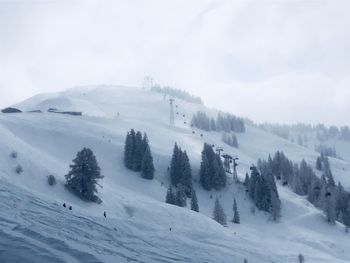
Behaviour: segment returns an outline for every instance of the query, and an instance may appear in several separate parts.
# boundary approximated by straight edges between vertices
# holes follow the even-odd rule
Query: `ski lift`
[[[234,164],[234,168],[235,170],[238,165],[236,161],[240,159],[237,157],[235,157],[232,159]]]
[[[233,161],[233,157],[231,155],[225,154],[221,156],[224,158],[224,164],[225,172],[232,174],[230,173],[232,173],[231,170],[231,164]]]
[[[222,151],[224,151],[222,147],[217,147],[216,150],[217,154],[220,156]]]

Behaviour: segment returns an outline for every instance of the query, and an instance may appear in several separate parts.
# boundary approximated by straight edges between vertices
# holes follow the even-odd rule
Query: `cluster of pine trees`
[[[230,146],[237,148],[239,147],[238,145],[238,141],[235,134],[233,133],[223,133],[222,137],[222,141]]]
[[[335,147],[332,147],[321,144],[315,146],[315,151],[316,151],[322,155],[324,155],[328,157],[331,157],[338,158],[337,153]]]
[[[333,125],[327,128],[324,124],[311,125],[303,124],[302,123],[293,125],[277,124],[266,123],[262,124],[256,124],[252,121],[246,120],[251,125],[253,125],[270,132],[283,138],[288,140],[291,139],[299,143],[303,141],[306,145],[307,139],[306,133],[316,133],[319,141],[326,141],[332,139],[338,139],[348,141],[350,141],[350,128],[347,126],[338,127]],[[297,135],[297,136],[294,140],[292,134]]]
[[[184,187],[180,185],[174,189],[177,189],[174,191],[172,186],[169,187],[167,192],[166,199],[166,203],[179,206],[180,207],[186,207],[187,205],[187,195],[186,195]],[[191,192],[191,210],[196,211],[194,212],[199,212],[199,208],[198,201],[196,193],[194,189],[192,189]]]
[[[183,207],[187,207],[187,198],[191,198],[191,210],[199,212],[198,200],[192,184],[192,175],[189,160],[186,151],[184,151],[176,144],[175,144],[169,170],[171,184],[167,190],[166,199],[166,203]],[[205,143],[202,153],[202,159],[200,171],[200,182],[203,188],[207,190],[216,189],[218,190],[226,186],[226,176],[220,156],[213,151],[212,146]],[[217,197],[213,211],[213,219],[223,225],[226,225],[226,215]],[[233,207],[233,217],[232,222],[237,224],[241,223],[236,200],[234,198]]]
[[[191,198],[191,210],[198,212],[199,210],[197,197],[195,191],[192,186],[192,172],[189,160],[186,151],[184,151],[175,143],[172,156],[171,163],[169,168],[170,180],[171,184],[167,191],[166,202],[167,203],[183,207],[187,207],[187,198]],[[175,190],[172,190],[174,186]]]
[[[243,119],[235,116],[231,114],[227,114],[219,113],[216,119],[212,118],[211,118],[204,112],[198,112],[192,116],[191,125],[198,128],[206,131],[210,131],[227,132],[227,133],[232,132],[244,133],[246,129],[245,128],[245,124]]]
[[[169,95],[189,102],[198,104],[202,105],[203,103],[202,99],[200,97],[192,95],[186,91],[174,88],[167,86],[161,87],[161,86],[156,84],[151,87],[151,90],[156,92],[161,93],[165,95]]]
[[[331,126],[328,128],[323,125],[321,126],[320,126],[318,131],[317,134],[317,138],[321,141],[326,141],[332,139],[338,139],[348,141],[350,141],[350,128],[347,126],[343,126],[339,128],[336,126]]]
[[[96,195],[97,191],[98,180],[103,178],[100,172],[100,168],[94,155],[91,149],[87,148],[83,148],[77,155],[73,162],[70,166],[70,170],[66,176],[65,174],[66,182],[65,186],[73,193],[78,196],[82,199],[88,201],[96,202],[98,203],[102,202],[100,198]]]
[[[266,162],[261,161],[258,163],[258,167],[254,166],[250,167],[251,173],[249,177],[247,173],[244,184],[250,197],[258,209],[270,213],[272,220],[276,221],[280,218],[281,214],[281,203],[278,192],[275,180]]]
[[[321,153],[320,156],[317,157],[316,162],[316,169],[319,171],[330,170],[330,166],[328,158],[328,156],[323,153]]]
[[[154,173],[155,169],[153,163],[153,159],[150,148],[148,140],[146,133],[145,132],[142,138],[142,133],[139,131],[135,132],[133,128],[127,134],[125,142],[124,153],[124,163],[125,167],[129,169],[137,172],[141,172],[142,177],[146,179],[154,179]]]
[[[216,198],[213,210],[213,219],[222,225],[225,226],[227,225],[227,218],[223,208],[218,198]],[[232,223],[236,224],[240,224],[240,215],[239,215],[237,203],[235,198],[234,197],[233,204],[233,217],[231,221]]]
[[[222,161],[220,156],[215,153],[211,145],[205,143],[202,153],[202,159],[200,167],[200,183],[204,189],[209,190],[214,189],[218,190],[224,188],[226,185],[226,174],[224,170]]]
[[[335,223],[336,220],[350,227],[350,194],[346,192],[340,182],[336,185],[332,174],[329,162],[328,157],[322,154],[317,158],[316,167],[322,174],[321,178],[316,175],[312,167],[303,159],[299,165],[289,160],[282,152],[276,152],[272,159],[269,155],[268,162],[264,161],[268,168],[277,179],[278,180],[282,180],[283,185],[289,185],[294,192],[299,195],[306,196],[309,201],[314,205],[324,211],[328,222]]]
[[[169,173],[170,173],[170,180],[172,185],[176,187],[182,186],[180,187],[183,188],[185,193],[187,197],[191,197],[192,185],[192,172],[188,156],[187,155],[186,151],[182,151],[182,149],[176,144],[175,144],[171,161]]]
[[[218,198],[216,198],[213,211],[213,219],[219,223],[220,224],[226,227],[227,223],[226,215],[223,208],[220,203]]]

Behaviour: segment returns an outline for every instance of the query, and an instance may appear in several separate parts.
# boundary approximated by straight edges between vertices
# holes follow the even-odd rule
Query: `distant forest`
[[[350,141],[350,130],[349,126],[344,126],[338,127],[333,125],[328,127],[323,124],[312,125],[302,124],[287,125],[266,123],[260,124],[255,124],[249,120],[249,123],[255,126],[275,134],[285,139],[298,141],[300,145],[301,144],[308,139],[303,136],[307,133],[312,133],[312,132],[316,133],[317,137],[320,142],[324,142],[333,139],[337,139],[346,141]],[[294,135],[297,134],[297,136]]]
[[[198,96],[193,95],[189,93],[186,91],[178,89],[168,86],[161,87],[160,85],[156,84],[151,87],[151,90],[162,94],[167,95],[181,99],[185,101],[198,104],[203,105],[203,103],[202,99]]]

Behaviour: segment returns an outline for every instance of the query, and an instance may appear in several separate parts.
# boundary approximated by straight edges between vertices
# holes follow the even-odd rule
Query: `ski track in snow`
[[[126,226],[119,227],[119,220],[94,218],[89,218],[66,209],[55,203],[45,202],[23,191],[12,187],[5,182],[1,182],[0,193],[1,202],[0,207],[1,214],[0,219],[1,245],[0,256],[1,262],[57,262],[104,262],[112,259],[120,262],[206,262],[212,252],[204,253],[197,253],[198,249],[204,251],[204,247],[218,247],[216,243],[209,240],[202,240],[201,244],[203,248],[186,246],[181,242],[168,236],[156,234],[154,236],[142,237],[135,235],[131,222]],[[9,211],[14,214],[12,220],[7,219]],[[220,244],[220,249],[232,250],[232,247],[226,247]]]

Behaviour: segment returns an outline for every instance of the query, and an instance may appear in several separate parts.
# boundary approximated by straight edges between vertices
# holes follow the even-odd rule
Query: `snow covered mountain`
[[[304,255],[306,262],[350,262],[349,238],[340,222],[334,226],[327,224],[321,211],[317,209],[304,198],[293,193],[290,189],[278,185],[282,206],[282,217],[279,223],[273,223],[265,213],[258,211],[252,212],[252,203],[247,196],[244,187],[229,180],[229,184],[224,190],[207,192],[195,183],[199,204],[200,213],[164,203],[169,180],[167,171],[175,141],[188,153],[193,171],[194,181],[198,181],[198,174],[202,149],[204,142],[224,147],[225,152],[239,157],[238,176],[242,180],[251,165],[260,158],[264,158],[278,150],[283,150],[290,159],[297,161],[306,160],[311,163],[315,163],[318,153],[248,124],[246,133],[238,134],[239,149],[223,145],[220,133],[201,131],[190,127],[191,116],[199,110],[214,116],[218,111],[175,98],[176,109],[175,126],[169,125],[169,103],[162,94],[135,87],[107,86],[92,86],[77,88],[54,94],[40,94],[14,106],[25,112],[13,114],[0,114],[0,262],[244,262],[244,258],[251,262],[298,262],[298,254]],[[104,200],[102,204],[87,203],[74,196],[64,187],[65,175],[73,158],[84,147],[89,147],[94,151],[104,177],[100,182],[99,196]],[[150,181],[142,179],[139,174],[126,169],[123,164],[123,152],[126,132],[132,128],[147,132],[156,168],[155,179]],[[237,201],[241,217],[241,225],[229,223],[227,228],[211,220],[215,197],[219,198],[230,220],[232,216],[233,195]],[[334,178],[350,190],[350,162],[345,161],[350,154],[343,146],[342,153],[344,160],[330,158]],[[82,111],[82,117],[46,112],[50,108],[65,111]],[[48,186],[47,177],[51,174],[55,176],[58,183],[54,186]],[[72,205],[72,212],[62,207],[63,202]],[[18,175],[15,171],[19,164],[24,171]],[[16,159],[11,156],[11,152],[17,152]],[[102,217],[105,210],[108,218]]]

